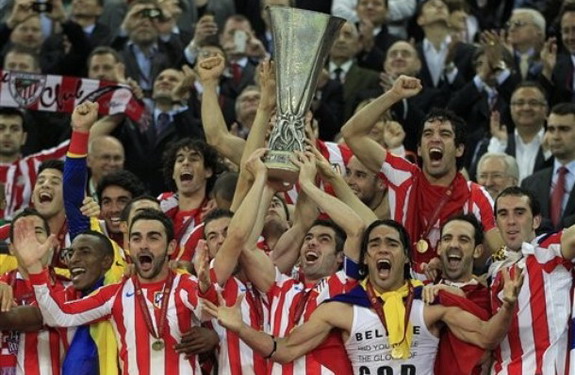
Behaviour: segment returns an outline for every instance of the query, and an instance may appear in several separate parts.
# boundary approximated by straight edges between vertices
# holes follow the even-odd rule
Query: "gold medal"
[[[421,238],[416,244],[416,248],[419,253],[424,253],[428,250],[429,246],[427,241],[425,239]]]
[[[400,348],[399,345],[397,345],[392,348],[391,355],[393,359],[401,359],[402,357],[402,353]]]
[[[164,342],[162,340],[158,340],[152,343],[152,349],[156,351],[160,351],[164,349]]]

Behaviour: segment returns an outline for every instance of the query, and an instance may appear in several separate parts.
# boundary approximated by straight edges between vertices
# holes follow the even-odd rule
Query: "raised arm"
[[[76,235],[90,228],[90,219],[82,214],[81,209],[85,195],[85,188],[87,181],[87,160],[88,146],[91,128],[97,119],[99,103],[84,102],[75,108],[71,118],[72,134],[70,145],[66,158],[64,166],[64,172],[63,176],[64,180],[63,193],[65,210],[69,225],[70,239],[74,239]]]
[[[241,158],[241,165],[243,165],[256,149],[265,147],[265,139],[270,118],[275,106],[276,83],[275,82],[275,66],[273,62],[265,60],[259,66],[259,78],[261,90],[260,100],[254,121],[244,146]],[[249,188],[251,181],[245,172],[241,169],[236,190],[232,204],[232,212],[242,202]]]
[[[483,321],[472,314],[455,307],[446,307],[434,306],[442,309],[440,318],[459,339],[478,346],[485,349],[494,349],[506,335],[510,324],[513,317],[517,299],[523,280],[523,272],[518,271],[513,279],[510,278],[507,269],[503,269],[504,287],[504,298],[502,307],[499,310],[489,321]]]
[[[267,169],[263,163],[262,158],[265,154],[266,149],[258,149],[252,156],[249,162],[245,164],[247,168],[251,168],[255,178],[253,185],[242,203],[230,222],[227,236],[215,257],[214,266],[217,281],[221,286],[230,278],[237,265],[238,259],[250,236],[258,211],[253,207],[257,207],[257,201],[265,199],[264,194],[267,177]]]
[[[419,93],[422,87],[419,79],[405,76],[400,76],[394,83],[391,89],[380,96],[358,112],[342,127],[341,131],[347,145],[351,148],[353,152],[366,167],[376,173],[379,171],[386,157],[387,152],[384,147],[371,138],[369,135],[372,128],[385,112],[391,108],[396,103]]]
[[[344,249],[345,255],[356,262],[359,262],[359,254],[362,235],[366,226],[363,220],[348,206],[337,198],[330,195],[318,188],[315,183],[317,170],[315,156],[310,152],[303,153],[299,152],[291,160],[300,168],[299,177],[299,184],[303,191],[338,225],[344,230],[347,236]]]
[[[39,242],[35,234],[35,228],[33,218],[25,217],[16,222],[14,232],[14,242],[13,247],[20,264],[29,272],[29,280],[33,287],[36,299],[45,323],[51,326],[60,327],[72,327],[90,323],[105,317],[109,315],[114,301],[114,297],[121,284],[113,284],[103,288],[96,293],[79,300],[65,302],[65,297],[63,293],[58,293],[52,288],[49,273],[43,269],[40,259],[57,244],[56,239],[53,234],[43,243]]]
[[[201,106],[202,120],[207,143],[214,147],[223,156],[229,159],[237,165],[241,165],[241,157],[245,142],[244,140],[231,134],[228,129],[219,104],[218,93],[219,80],[225,68],[225,61],[220,55],[201,60],[196,68],[199,77],[204,90],[202,96]]]

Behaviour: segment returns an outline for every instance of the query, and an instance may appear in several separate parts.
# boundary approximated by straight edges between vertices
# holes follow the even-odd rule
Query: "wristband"
[[[271,358],[275,353],[277,349],[277,342],[274,336],[272,335],[270,335],[271,338],[273,342],[273,348],[271,352],[270,352],[268,356],[264,357],[266,360]]]

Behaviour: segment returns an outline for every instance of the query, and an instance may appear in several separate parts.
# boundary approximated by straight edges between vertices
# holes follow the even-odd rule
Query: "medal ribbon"
[[[133,276],[133,282],[135,287],[136,297],[141,308],[145,322],[150,334],[156,339],[159,340],[163,337],[164,329],[166,325],[167,310],[169,297],[172,287],[174,279],[174,274],[170,270],[162,294],[162,300],[160,312],[160,320],[157,324],[158,330],[157,335],[152,322],[152,318],[147,307],[146,298],[143,293],[140,283],[137,276]]]
[[[263,309],[263,305],[260,294],[252,284],[252,288],[247,288],[246,295],[246,300],[251,309],[254,313],[256,318],[257,324],[259,329],[263,329],[264,314]]]
[[[297,325],[302,316],[304,312],[305,307],[314,288],[312,287],[306,292],[303,291],[299,293],[301,297],[296,305],[294,312],[292,316],[292,321],[294,326]]]
[[[428,236],[435,223],[438,219],[441,211],[452,195],[454,186],[454,179],[442,197],[439,203],[436,207],[430,219],[427,223],[426,227],[421,235],[420,234],[419,240],[423,240],[427,242]],[[413,246],[417,248],[417,242],[414,242]]]
[[[402,329],[401,339],[392,336],[397,336],[397,333],[393,330],[389,331],[387,324],[386,317],[384,313],[384,304],[382,304],[382,296],[378,296],[374,290],[370,281],[367,281],[364,286],[370,302],[373,308],[378,316],[388,335],[388,340],[392,348],[392,357],[395,359],[408,359],[410,352],[411,340],[411,336],[408,330],[410,326],[409,321],[414,295],[412,282],[408,280],[407,283],[407,301],[406,306],[404,309],[403,326],[398,327]],[[397,325],[402,323],[392,320],[392,324]],[[402,290],[391,292],[392,293],[401,293]],[[393,353],[399,350],[397,354]],[[383,295],[387,293],[382,293]]]

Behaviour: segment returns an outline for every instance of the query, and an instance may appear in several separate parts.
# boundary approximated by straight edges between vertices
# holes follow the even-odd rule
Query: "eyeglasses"
[[[514,21],[509,21],[506,23],[506,27],[507,29],[514,28],[518,28],[531,24],[531,22],[519,20],[512,20]]]
[[[530,106],[531,107],[541,106],[545,106],[546,104],[545,102],[536,100],[527,100],[529,101],[522,100],[518,100],[516,101],[512,101],[511,104],[513,106],[520,107],[525,105],[526,104]]]

